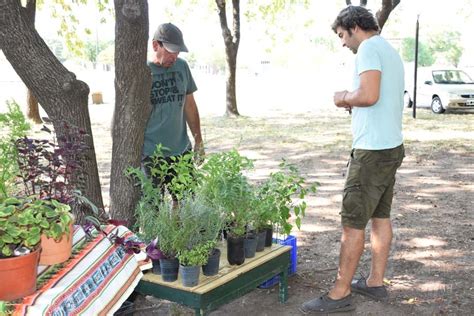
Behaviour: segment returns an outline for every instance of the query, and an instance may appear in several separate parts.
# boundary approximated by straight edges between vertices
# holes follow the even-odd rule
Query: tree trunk
[[[103,208],[103,204],[96,160],[88,107],[88,99],[89,87],[83,82],[76,79],[75,75],[67,70],[53,54],[37,32],[25,9],[19,0],[1,0],[0,5],[0,47],[16,72],[25,84],[32,92],[41,104],[53,123],[57,135],[62,136],[65,132],[62,122],[67,122],[85,130],[88,135],[86,142],[90,149],[87,154],[88,159],[85,163],[84,187],[82,193],[100,208]],[[80,220],[82,214],[76,214]]]
[[[226,83],[226,115],[231,116],[240,116],[237,106],[236,91],[236,72],[237,56],[240,39],[240,0],[232,0],[233,16],[233,36],[229,29],[226,14],[226,0],[216,0],[220,22],[222,34],[224,40],[226,53],[226,59],[228,67],[228,71]]]
[[[127,167],[140,167],[145,125],[151,110],[150,102],[151,80],[150,70],[146,63],[149,22],[148,21],[148,5],[146,1],[115,0],[116,23],[115,60],[115,81],[116,101],[112,131],[113,140],[110,188],[110,210],[112,218],[126,221],[129,228],[134,222],[134,211],[140,195],[139,187],[135,185],[134,180],[126,177],[124,173]]]

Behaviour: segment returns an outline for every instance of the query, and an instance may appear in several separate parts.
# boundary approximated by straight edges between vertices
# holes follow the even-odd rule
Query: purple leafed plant
[[[84,182],[84,163],[87,158],[86,154],[88,149],[85,141],[86,131],[62,121],[64,133],[60,136],[57,135],[44,125],[41,130],[53,136],[48,139],[37,139],[26,137],[21,138],[16,141],[18,152],[19,176],[24,184],[24,193],[27,195],[38,195],[42,199],[54,199],[62,203],[71,205],[74,201],[74,192],[80,191]]]
[[[147,245],[146,250],[147,257],[148,257],[153,260],[157,260],[165,258],[164,254],[161,251],[158,247],[157,245],[158,243],[158,239],[155,239]]]
[[[115,233],[108,234],[103,230],[100,222],[96,219],[92,217],[86,217],[86,223],[83,227],[87,237],[91,239],[95,237],[94,230],[103,235],[110,240],[110,242],[116,245],[123,247],[125,251],[129,254],[135,253],[136,254],[140,253],[141,250],[144,243],[138,240],[129,238],[130,239],[126,239],[118,236],[118,231],[114,232]],[[109,224],[114,224],[112,225],[118,226],[111,222],[113,221],[109,219]]]

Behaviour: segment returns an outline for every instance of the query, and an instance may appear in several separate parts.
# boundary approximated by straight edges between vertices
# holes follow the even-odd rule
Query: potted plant
[[[42,249],[39,264],[44,265],[51,265],[61,263],[69,259],[72,251],[73,227],[73,218],[70,212],[70,206],[59,202],[55,200],[46,200],[36,199],[30,203],[30,207],[33,211],[34,216],[39,220],[38,224],[41,228],[41,247]]]
[[[158,239],[156,238],[150,242],[146,247],[146,252],[147,258],[149,258],[152,262],[152,273],[160,275],[161,273],[161,267],[159,261],[159,260],[164,258],[164,256],[160,249],[158,247]]]
[[[161,274],[160,259],[164,258],[163,254],[159,249],[158,237],[158,232],[156,223],[160,205],[162,202],[162,193],[160,188],[156,186],[151,179],[146,176],[142,169],[129,167],[127,170],[127,175],[135,180],[140,185],[141,191],[141,196],[135,208],[135,214],[136,218],[135,229],[137,236],[147,244],[146,250],[147,256],[152,262],[152,272],[156,274]]]
[[[209,241],[205,244],[207,249],[207,259],[206,263],[202,265],[203,274],[206,276],[210,276],[217,275],[219,270],[220,262],[221,250],[216,247],[217,241],[215,240],[213,241]]]
[[[158,260],[160,261],[161,273],[163,280],[167,282],[172,282],[177,279],[179,267],[179,263],[176,256],[181,246],[180,242],[182,240],[180,223],[178,213],[173,205],[174,204],[170,197],[169,197],[162,200],[159,205],[159,211],[156,215],[156,223],[155,221],[158,242],[157,247],[164,256]]]
[[[316,191],[317,183],[306,187],[305,184],[306,179],[300,174],[297,167],[283,160],[280,164],[281,171],[271,174],[270,179],[270,187],[273,188],[274,199],[278,216],[276,224],[281,228],[281,232],[285,235],[289,235],[294,225],[289,221],[294,219],[294,223],[299,230],[300,229],[302,219],[305,215],[305,212],[307,205],[304,199],[309,192],[315,193]]]
[[[206,199],[225,210],[227,223],[226,228],[227,233],[228,259],[229,263],[239,265],[245,261],[244,242],[244,236],[246,232],[246,227],[250,219],[249,214],[250,209],[251,193],[250,185],[243,173],[244,170],[249,169],[253,167],[252,161],[239,155],[237,151],[233,150],[228,152],[211,155],[202,167],[200,182],[199,191]]]
[[[316,184],[305,187],[305,178],[301,176],[298,170],[294,165],[290,164],[283,160],[280,164],[281,170],[270,174],[269,178],[261,184],[258,189],[258,199],[262,202],[259,207],[261,207],[260,213],[261,217],[259,221],[263,228],[264,222],[275,224],[279,230],[284,235],[289,235],[294,225],[300,230],[302,218],[305,216],[306,204],[304,199],[309,192],[316,192]]]
[[[225,218],[224,212],[217,206],[208,201],[198,192],[184,196],[178,203],[176,210],[179,216],[181,235],[181,239],[179,243],[179,251],[178,258],[183,271],[193,270],[194,276],[198,277],[201,266],[207,264],[211,254],[214,254],[213,262],[217,263],[217,267],[213,267],[207,266],[205,270],[211,274],[217,273],[220,253],[214,250],[216,245],[219,233],[222,229]],[[194,268],[187,268],[190,266],[194,266]]]
[[[201,266],[205,265],[208,261],[209,256],[209,252],[215,245],[204,243],[199,245],[195,245],[192,249],[185,249],[179,252],[178,257],[180,264],[180,273],[183,286],[188,287],[196,286],[199,282],[199,278]]]
[[[36,218],[34,208],[31,207],[31,198],[19,199],[10,197],[3,200],[0,204],[0,279],[4,286],[0,287],[0,300],[14,300],[33,293],[36,291],[36,281],[37,269],[39,258],[41,229],[40,225],[41,220]]]

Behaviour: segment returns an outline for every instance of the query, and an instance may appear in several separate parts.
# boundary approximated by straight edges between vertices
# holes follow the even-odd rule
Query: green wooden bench
[[[264,252],[258,252],[254,258],[247,259],[241,266],[232,266],[227,263],[227,257],[225,249],[222,250],[219,273],[215,276],[207,277],[201,274],[199,284],[194,287],[183,287],[179,278],[174,282],[164,282],[160,275],[155,275],[150,272],[146,273],[141,280],[135,290],[144,295],[151,295],[157,298],[164,299],[182,304],[194,309],[196,315],[205,315],[210,311],[222,305],[251,291],[263,282],[278,274],[280,275],[279,288],[279,300],[282,304],[286,302],[288,293],[288,286],[287,282],[288,274],[288,268],[290,264],[290,254],[291,246],[286,246],[273,243],[272,247],[265,248]]]

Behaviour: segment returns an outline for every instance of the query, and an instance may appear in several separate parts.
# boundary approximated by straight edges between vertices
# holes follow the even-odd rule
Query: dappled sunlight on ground
[[[198,73],[196,79],[199,89],[196,96],[202,119],[202,130],[207,153],[219,152],[234,149],[254,160],[255,169],[246,173],[253,182],[261,181],[277,170],[282,158],[297,166],[310,184],[320,183],[317,193],[308,195],[308,207],[301,231],[293,231],[298,239],[298,275],[290,279],[290,301],[285,307],[277,306],[273,294],[278,290],[255,291],[243,297],[249,305],[265,302],[269,307],[268,315],[292,315],[301,302],[329,289],[334,280],[337,267],[341,235],[340,212],[345,173],[351,147],[350,116],[331,105],[332,87],[320,86],[324,91],[320,97],[308,99],[307,95],[282,97],[277,91],[313,91],[307,89],[314,86],[313,82],[287,81],[282,83],[280,77],[269,78],[245,76],[238,78],[239,109],[244,117],[230,119],[221,116],[225,110],[225,81],[221,78]],[[435,315],[438,307],[449,306],[452,315],[466,315],[474,309],[473,285],[474,195],[474,115],[434,115],[429,111],[419,110],[415,121],[407,111],[404,116],[406,158],[398,173],[392,212],[394,228],[394,240],[386,276],[390,281],[391,298],[388,304],[371,302],[356,295],[358,304],[388,315],[414,314]],[[111,80],[104,89],[104,105],[89,105],[104,200],[108,203],[110,164],[112,143],[110,132],[113,109],[113,78],[97,77],[95,81]],[[358,271],[367,274],[370,269],[370,227],[366,231],[366,250],[362,256]],[[227,305],[238,309],[240,300]],[[278,314],[283,309],[289,313]]]

